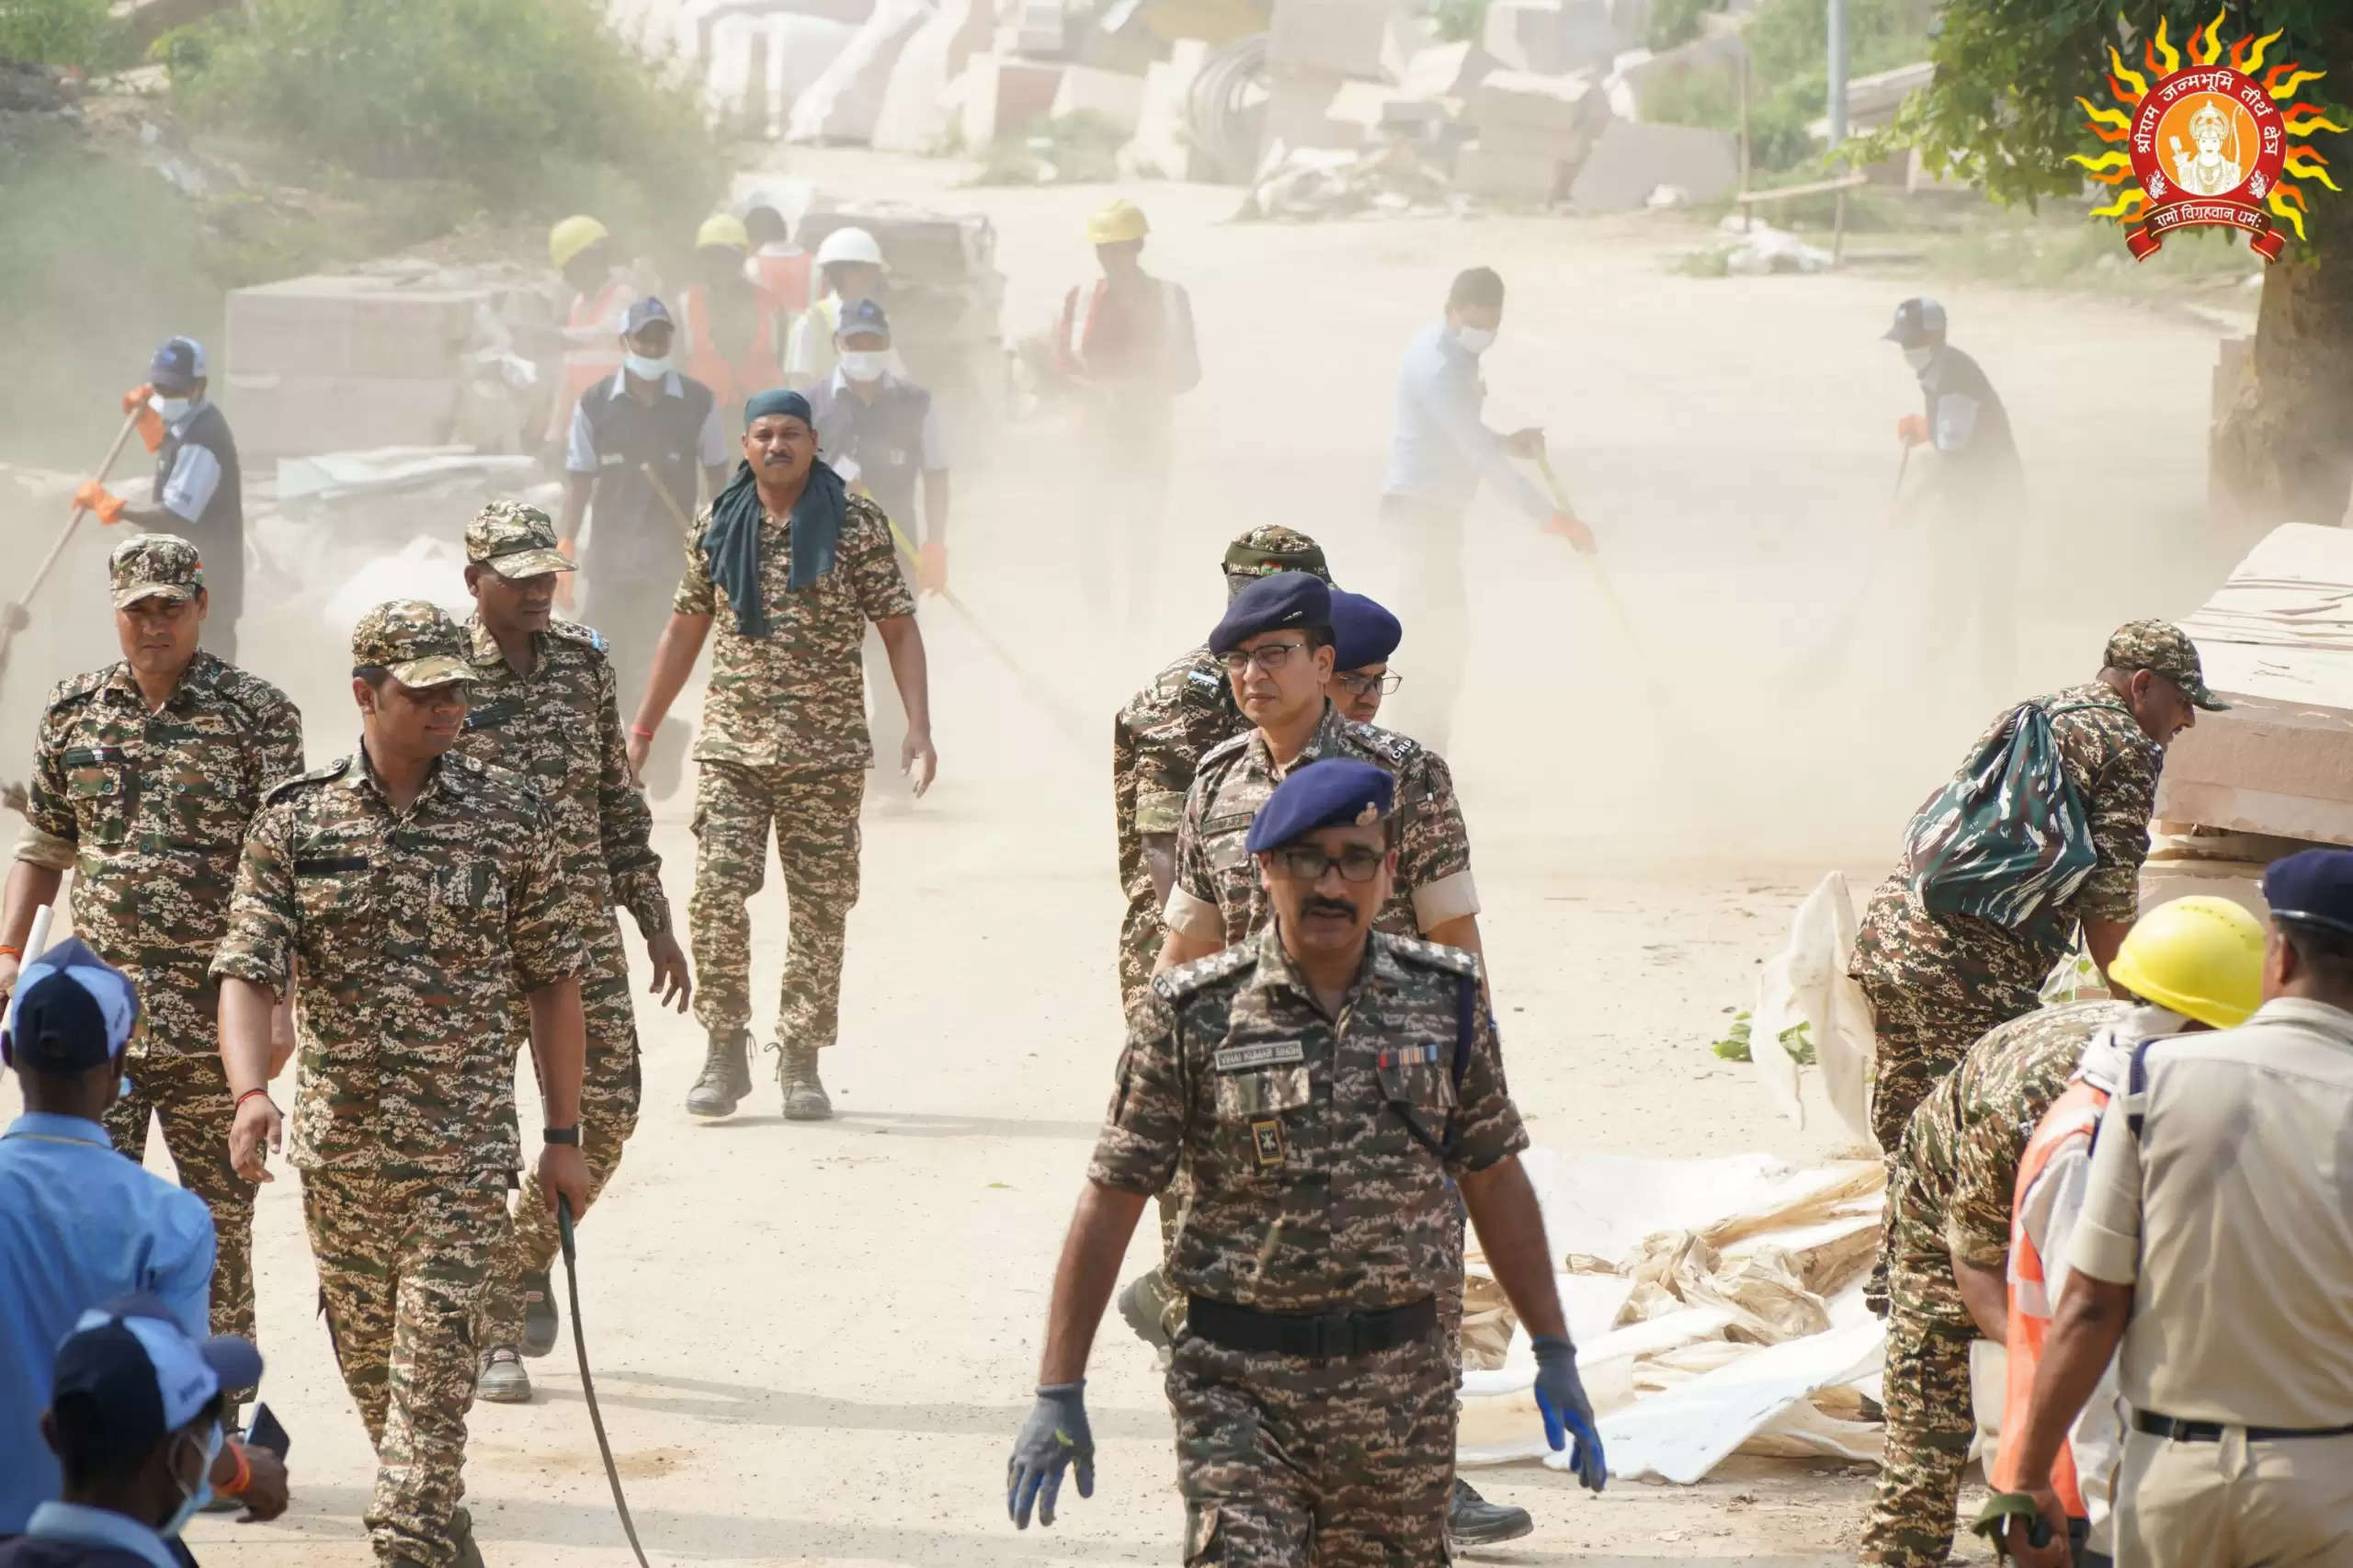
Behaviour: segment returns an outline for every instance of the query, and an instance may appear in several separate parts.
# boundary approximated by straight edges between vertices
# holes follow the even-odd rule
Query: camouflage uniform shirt
[[[2000,1267],[2006,1257],[2013,1183],[2025,1143],[2068,1081],[2093,1035],[2128,1011],[2124,1003],[2080,1002],[2039,1010],[2002,1025],[1972,1046],[1958,1069],[1944,1076],[1914,1111],[1898,1151],[1889,1199],[1891,1292],[1927,1315],[1961,1324],[1970,1321],[1952,1275],[1949,1244],[1983,1267]]]
[[[631,783],[618,710],[613,667],[596,631],[562,619],[534,637],[535,663],[529,675],[515,672],[478,615],[466,623],[473,668],[469,712],[459,752],[524,776],[549,808],[562,846],[563,873],[572,895],[595,913],[625,906],[648,936],[670,929],[671,912],[659,879],[660,858],[650,844],[652,815],[642,793]]]
[[[300,1074],[289,1153],[296,1167],[369,1172],[388,1180],[506,1176],[520,1165],[512,1085],[523,1039],[517,994],[578,974],[584,964],[582,923],[563,885],[560,839],[549,812],[521,777],[456,754],[444,756],[408,812],[395,813],[360,752],[272,789],[246,839],[226,937],[211,967],[216,977],[247,979],[282,995],[299,959]]]
[[[1118,868],[1122,890],[1131,901],[1154,897],[1154,887],[1142,846],[1144,835],[1179,833],[1188,792],[1205,752],[1250,727],[1235,705],[1222,662],[1201,646],[1168,665],[1119,711],[1114,722],[1113,777]]]
[[[69,679],[52,690],[40,723],[19,861],[76,873],[72,903],[75,931],[108,961],[130,970],[184,965],[201,974],[226,926],[241,846],[267,788],[303,769],[300,712],[280,690],[260,678],[199,651],[160,711],[151,713],[126,663]],[[173,1050],[208,1053],[216,1048],[209,1020],[171,1018],[153,1036],[142,1027],[135,1050],[160,1037]]]
[[[863,699],[861,653],[866,622],[915,615],[915,601],[901,572],[884,515],[870,500],[854,495],[847,499],[833,568],[799,593],[790,589],[790,518],[764,516],[759,544],[762,597],[769,632],[759,639],[738,632],[729,596],[713,582],[702,542],[711,520],[707,507],[687,546],[687,568],[672,606],[678,614],[714,618],[715,642],[694,759],[801,771],[862,768],[873,760]]]
[[[2063,931],[2074,920],[2131,923],[2138,913],[2138,877],[2148,849],[2148,830],[2163,754],[2142,732],[2122,699],[2103,683],[2091,682],[2035,700],[2054,714],[2050,723],[2063,768],[2082,796],[2098,860],[2061,912]],[[2067,951],[2066,938],[2053,945],[1974,916],[1931,915],[1920,902],[1901,869],[1872,897],[1860,926],[1852,962],[1858,979],[1875,972],[1898,983],[1923,968],[1965,970],[1981,984],[2031,991]],[[2009,721],[2006,710],[1970,750],[1972,760]]]
[[[1449,769],[1442,759],[1404,736],[1347,720],[1327,702],[1322,722],[1291,769],[1329,756],[1370,761],[1394,775],[1399,862],[1390,900],[1375,919],[1381,930],[1406,937],[1479,910],[1465,828]],[[1271,911],[1245,840],[1252,821],[1285,775],[1273,763],[1263,733],[1254,728],[1208,751],[1189,790],[1178,835],[1176,881],[1165,915],[1171,928],[1197,935],[1218,934],[1229,948],[1268,921]]]
[[[1113,1099],[1088,1172],[1092,1182],[1126,1192],[1154,1193],[1184,1168],[1190,1187],[1167,1256],[1167,1278],[1180,1291],[1272,1312],[1384,1309],[1461,1290],[1459,1219],[1451,1177],[1490,1167],[1527,1147],[1528,1138],[1507,1091],[1493,1019],[1479,994],[1477,960],[1455,949],[1374,932],[1348,1001],[1336,1022],[1323,1013],[1288,960],[1271,923],[1255,939],[1156,978],[1131,1028]],[[1464,1007],[1470,1011],[1471,1049],[1459,1096],[1451,1069]]]

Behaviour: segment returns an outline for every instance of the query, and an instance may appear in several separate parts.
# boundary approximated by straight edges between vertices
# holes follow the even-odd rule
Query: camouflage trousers
[[[363,1171],[313,1169],[303,1171],[306,1223],[320,1278],[320,1301],[338,1365],[377,1453],[378,1470],[371,1501],[363,1517],[378,1562],[447,1568],[458,1556],[451,1539],[452,1515],[461,1496],[467,1413],[473,1398],[478,1356],[477,1321],[492,1252],[506,1228],[504,1184],[496,1177],[442,1176],[403,1181]]]
[[[712,1034],[746,1029],[751,1020],[748,901],[763,885],[772,825],[788,900],[788,945],[777,1028],[779,1044],[821,1048],[835,1042],[846,922],[859,892],[859,809],[866,778],[862,768],[809,772],[705,761],[700,767],[692,828],[699,846],[689,912],[690,940],[697,978],[694,1016]]]
[[[1132,1017],[1150,983],[1153,971],[1166,935],[1160,904],[1148,883],[1142,893],[1130,896],[1120,933],[1117,964],[1123,1017]]]
[[[588,1203],[592,1207],[620,1165],[625,1144],[635,1130],[641,1097],[641,1062],[626,953],[619,921],[609,910],[589,944],[588,965],[581,979],[585,1027],[585,1055],[580,1098],[582,1153],[588,1174]],[[523,1277],[548,1272],[560,1247],[560,1238],[551,1202],[534,1168],[516,1201],[510,1229],[494,1251],[484,1298],[483,1344],[487,1347],[515,1348],[522,1339],[526,1309]]]
[[[1180,1487],[1188,1513],[1183,1562],[1234,1568],[1426,1568],[1450,1562],[1446,1527],[1454,1473],[1456,1379],[1451,1361],[1436,1331],[1417,1342],[1358,1358],[1314,1359],[1228,1349],[1189,1334],[1178,1341],[1165,1383],[1176,1423]]]
[[[1960,1482],[1975,1428],[1971,1395],[1969,1363],[1974,1327],[1917,1310],[1899,1273],[1888,1327],[1883,1380],[1885,1445],[1874,1499],[1859,1550],[1859,1562],[1871,1568],[1938,1568],[1946,1562],[1954,1538]]]
[[[235,1109],[216,1045],[217,990],[198,967],[135,967],[131,972],[140,990],[142,1022],[129,1064],[132,1092],[105,1112],[104,1122],[114,1148],[135,1162],[143,1161],[151,1116],[159,1122],[180,1185],[205,1201],[215,1226],[217,1253],[210,1303],[210,1333],[256,1338],[252,1243],[256,1187],[237,1176],[229,1159],[228,1138]],[[234,1403],[249,1398],[251,1391],[233,1391]]]
[[[2039,985],[2018,986],[1950,977],[1907,974],[1899,979],[1870,971],[1858,977],[1876,1013],[1876,1061],[1870,1110],[1873,1132],[1892,1159],[1913,1111],[1939,1080],[1957,1068],[1976,1041],[1999,1026],[2035,1010],[2040,1004]]]

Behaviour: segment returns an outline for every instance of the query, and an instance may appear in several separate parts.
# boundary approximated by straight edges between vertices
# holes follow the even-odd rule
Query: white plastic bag
[[[1860,986],[1847,974],[1858,925],[1844,872],[1833,870],[1803,901],[1793,917],[1789,944],[1764,965],[1751,1026],[1751,1060],[1767,1092],[1795,1124],[1803,1125],[1802,1103],[1798,1094],[1798,1064],[1779,1040],[1785,1031],[1802,1023],[1814,1048],[1828,1102],[1842,1126],[1858,1140],[1871,1142],[1867,1098],[1874,1046],[1875,1017]]]

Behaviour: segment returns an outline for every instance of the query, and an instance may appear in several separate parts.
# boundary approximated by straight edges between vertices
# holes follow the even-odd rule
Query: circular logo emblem
[[[2261,235],[2268,227],[2263,203],[2281,176],[2287,142],[2279,108],[2260,83],[2225,64],[2189,68],[2166,77],[2143,97],[2132,123],[2130,155],[2133,170],[2149,200],[2141,226],[2153,238],[2179,227],[2217,224],[2239,227]]]

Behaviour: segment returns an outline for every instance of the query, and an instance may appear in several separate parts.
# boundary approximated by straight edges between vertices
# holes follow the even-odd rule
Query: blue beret
[[[1370,825],[1389,814],[1393,804],[1394,780],[1386,770],[1369,763],[1343,757],[1318,761],[1290,774],[1257,812],[1246,836],[1245,847],[1253,853],[1277,848],[1303,835],[1328,826],[1351,824]]]
[[[2339,849],[2310,849],[2271,863],[2264,875],[2262,892],[2275,920],[2319,927],[2353,937],[2353,851]]]
[[[1402,626],[1394,615],[1367,596],[1335,589],[1330,596],[1330,614],[1336,649],[1335,669],[1349,672],[1388,661],[1402,641]]]
[[[1329,628],[1332,623],[1331,591],[1323,580],[1305,572],[1283,572],[1262,577],[1244,586],[1231,597],[1226,612],[1209,636],[1210,651],[1221,655],[1233,651],[1244,642],[1261,633],[1287,628]]]

